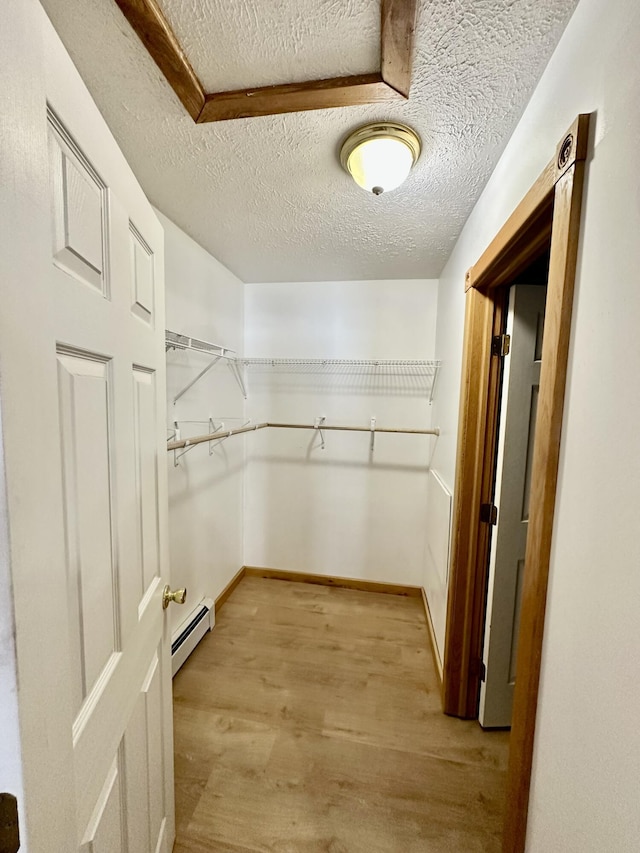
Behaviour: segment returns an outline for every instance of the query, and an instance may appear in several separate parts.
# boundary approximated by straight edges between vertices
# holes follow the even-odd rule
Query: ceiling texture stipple
[[[151,202],[246,282],[413,278],[438,277],[465,221],[497,161],[578,1],[571,0],[422,0],[419,7],[411,98],[406,103],[352,107],[195,125],[113,0],[42,0],[47,11]],[[160,0],[161,6],[205,88],[215,91],[372,71],[379,66],[379,6],[369,0],[254,0],[204,0]],[[422,136],[423,153],[407,181],[397,191],[377,197],[364,193],[342,170],[337,156],[343,138],[362,123],[386,120],[409,124]]]
[[[187,2],[183,0],[160,0],[161,8],[206,92],[214,92],[370,73],[380,69],[380,10],[378,0],[275,0],[260,3],[250,0]]]

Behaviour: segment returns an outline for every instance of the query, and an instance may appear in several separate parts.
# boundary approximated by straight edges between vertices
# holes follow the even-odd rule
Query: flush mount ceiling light
[[[415,131],[404,125],[389,122],[368,124],[351,133],[342,144],[340,158],[343,168],[350,173],[357,184],[367,191],[379,195],[394,189],[401,185],[408,176],[411,169],[420,156],[421,142]]]

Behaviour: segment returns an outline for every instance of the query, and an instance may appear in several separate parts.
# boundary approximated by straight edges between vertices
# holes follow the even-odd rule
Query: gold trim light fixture
[[[366,124],[353,132],[343,141],[340,153],[341,164],[360,187],[377,195],[395,189],[402,184],[420,155],[421,142],[416,132],[407,126],[391,122]]]

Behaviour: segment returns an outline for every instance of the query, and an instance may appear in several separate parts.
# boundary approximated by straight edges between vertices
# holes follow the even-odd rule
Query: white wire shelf
[[[236,359],[236,354],[235,350],[216,344],[205,341],[168,330],[165,330],[165,349],[170,349],[191,350],[227,359]]]
[[[245,398],[247,394],[244,373],[246,369],[260,367],[264,370],[279,369],[284,374],[316,374],[317,382],[332,383],[333,391],[346,393],[350,391],[373,393],[409,394],[423,396],[432,402],[440,361],[421,359],[376,359],[261,357],[238,357],[235,350],[173,331],[165,330],[165,349],[193,351],[209,356],[213,359],[194,379],[181,389],[174,399],[174,404],[222,359],[226,361]],[[298,383],[306,381],[299,378],[297,386],[291,385],[290,391],[301,390]]]
[[[173,405],[188,391],[222,359],[226,361],[245,399],[247,396],[245,384],[239,367],[240,363],[236,357],[236,351],[229,348],[165,329],[165,351],[171,349],[196,352],[210,356],[212,360],[198,375],[179,391],[173,400]]]
[[[248,366],[253,365],[292,366],[351,366],[382,367],[397,367],[420,368],[435,372],[440,365],[440,361],[396,359],[336,359],[314,358],[310,359],[298,358],[242,358],[241,363]]]
[[[281,392],[306,392],[310,381],[318,392],[337,394],[361,393],[365,394],[419,396],[432,402],[440,361],[420,359],[363,359],[325,358],[272,358],[256,357],[239,359],[248,375],[259,381],[261,373],[264,380],[271,372]]]

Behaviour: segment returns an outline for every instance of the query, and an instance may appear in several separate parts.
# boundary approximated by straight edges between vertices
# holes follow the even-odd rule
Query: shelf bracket
[[[373,457],[375,446],[375,440],[376,418],[372,416],[370,423],[371,438],[370,441],[370,453]]]
[[[173,404],[175,405],[179,399],[201,379],[205,375],[213,368],[222,357],[223,356],[216,356],[210,364],[205,367],[193,380],[189,383],[174,397]]]
[[[440,362],[436,362],[433,371],[433,376],[430,388],[428,402],[430,406],[432,405],[435,393],[436,385],[439,373],[440,366]]]
[[[320,416],[315,418],[314,429],[318,430],[320,435],[321,442],[320,449],[325,450],[325,442],[324,431],[322,430],[322,426],[326,420],[326,416]]]
[[[229,367],[237,382],[245,400],[247,399],[247,393],[246,388],[239,366],[238,361],[235,359],[229,361]]]
[[[180,458],[193,449],[196,445],[190,445],[187,440],[185,447],[181,453],[174,449],[174,468],[179,467],[179,462]]]
[[[214,435],[218,432],[224,429],[224,422],[222,422],[217,426],[215,426],[213,419],[209,417],[209,434]],[[209,456],[214,456],[214,445],[211,441],[208,446],[209,452]]]

